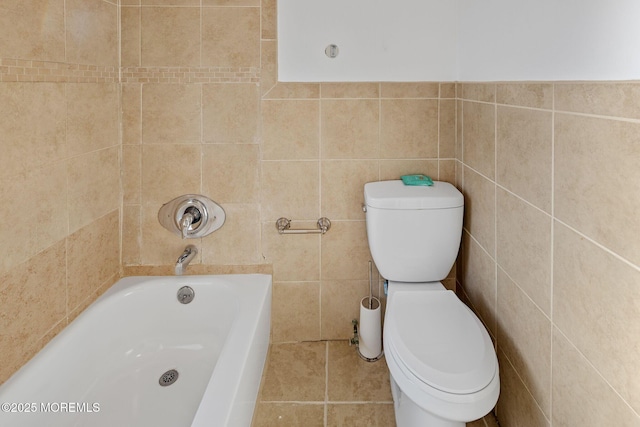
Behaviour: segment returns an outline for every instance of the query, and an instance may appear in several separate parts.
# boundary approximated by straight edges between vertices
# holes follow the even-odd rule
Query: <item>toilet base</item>
[[[426,411],[412,401],[400,388],[396,383],[390,374],[391,390],[394,404],[395,418],[397,427],[465,427],[467,423],[442,419]]]

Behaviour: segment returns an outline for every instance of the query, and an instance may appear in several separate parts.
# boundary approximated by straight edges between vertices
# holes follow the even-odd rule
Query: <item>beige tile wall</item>
[[[118,58],[118,7],[115,1],[81,0],[16,1],[8,0],[0,6],[0,168],[0,361],[0,383],[4,381],[120,276],[120,160]]]
[[[640,83],[566,83],[532,83],[458,84],[457,182],[465,195],[467,207],[459,281],[468,299],[487,325],[496,342],[501,365],[502,391],[497,410],[501,425],[552,426],[640,426],[640,252],[640,167]]]
[[[452,182],[455,178],[455,85],[434,83],[290,84],[277,83],[275,25],[275,1],[224,2],[154,2],[122,5],[122,28],[123,104],[124,202],[123,264],[128,265],[172,265],[186,243],[159,226],[156,216],[160,205],[183,193],[203,193],[220,203],[226,210],[227,221],[222,229],[196,242],[200,250],[196,263],[215,265],[236,264],[272,264],[274,277],[273,342],[348,338],[352,332],[351,320],[358,315],[359,300],[368,292],[368,248],[361,202],[364,182],[400,177],[402,173],[425,173]],[[327,235],[279,236],[275,227],[275,220],[283,216],[293,219],[295,227],[314,227],[318,217],[329,216],[333,226]],[[220,77],[214,73],[222,69],[237,76]],[[160,68],[174,75],[162,78]]]

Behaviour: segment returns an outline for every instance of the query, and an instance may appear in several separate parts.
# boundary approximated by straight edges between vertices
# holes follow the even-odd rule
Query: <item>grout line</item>
[[[496,187],[504,191],[517,198],[524,203],[549,217],[553,218],[550,213],[537,206],[529,201],[518,194],[509,189],[503,185],[497,182],[493,179],[487,176],[481,172],[465,163],[461,162],[462,166],[469,169],[483,178],[494,183]]]
[[[143,200],[143,175],[144,157],[143,152],[144,152],[143,115],[143,93],[144,85],[141,84],[136,87],[138,102],[137,109],[139,132],[138,142],[137,146],[139,151],[138,175],[138,189],[139,193],[137,202],[142,208]],[[142,214],[142,209],[140,209],[140,218]],[[142,223],[141,220],[139,226],[142,227]],[[142,231],[142,228],[138,229]]]
[[[261,6],[251,5],[196,5],[185,5],[171,4],[167,5],[157,4],[140,4],[136,5],[121,5],[125,7],[152,8],[176,8],[193,9],[202,7],[205,8],[244,8],[248,9],[255,8],[253,9],[261,8]]]
[[[616,253],[602,244],[596,241],[592,238],[578,230],[572,226],[557,218],[553,218],[554,221],[564,226],[578,235],[607,253],[630,267],[636,271],[640,272],[640,267],[629,260]]]
[[[381,172],[382,164],[380,160],[382,153],[382,137],[381,139],[382,131],[382,87],[382,83],[378,82],[378,99],[377,97],[378,105],[378,118],[377,141],[377,181],[381,181]],[[364,194],[363,196],[363,202],[364,204]]]
[[[495,103],[494,106],[494,178],[493,182],[494,186],[494,235],[493,250],[495,262],[494,265],[495,292],[494,297],[494,327],[496,332],[495,339],[495,346],[498,346],[498,308],[498,281],[499,265],[497,253],[498,239],[498,186],[497,182],[498,164],[498,146],[497,142],[498,136],[498,117],[497,94],[497,85],[494,85],[494,89],[493,98]]]
[[[291,400],[287,401],[281,400],[260,400],[260,403],[271,404],[296,404],[313,405],[317,405],[317,406],[326,404],[322,401],[301,401]]]
[[[323,145],[322,141],[323,137],[322,132],[322,85],[318,84],[318,93],[319,97],[317,101],[318,105],[318,139],[317,160],[318,174],[317,180],[318,184],[318,209],[319,217],[323,216],[322,180],[323,158],[322,160],[323,151],[322,149]],[[322,244],[323,236],[319,235],[317,239],[318,255],[318,285],[319,291],[318,306],[319,314],[318,318],[320,337],[321,340],[323,335],[322,320],[323,274]],[[325,401],[327,400],[328,386],[328,345],[327,343],[326,364],[325,393]],[[325,426],[327,421],[327,409],[325,404],[324,418]]]
[[[575,111],[557,110],[553,109],[554,112],[560,114],[576,116],[592,118],[606,120],[616,121],[621,122],[634,123],[636,124],[640,123],[640,119],[636,119],[616,116],[611,116],[599,114],[579,112]]]
[[[137,33],[138,53],[137,61],[138,67],[142,67],[142,50],[143,42],[142,35],[143,21],[142,17],[143,13],[142,12],[142,8],[140,8],[137,15],[138,21]],[[120,8],[120,15],[122,15],[122,5]],[[122,75],[122,68],[120,71],[121,77]],[[122,44],[122,38],[119,43]],[[122,77],[120,81],[122,84]],[[138,7],[141,5],[137,5]]]
[[[402,161],[429,161],[438,162],[439,160],[446,161],[456,161],[456,158],[443,158],[439,159],[434,157],[426,157],[422,158],[386,158],[382,159],[370,158],[335,158],[319,159],[324,162],[356,162],[354,161],[370,162],[381,161],[379,162]],[[288,159],[282,158],[284,159],[265,159],[264,162],[288,162],[307,161],[309,162],[314,161],[318,161],[318,159],[312,158]],[[167,143],[153,143],[157,145],[167,145]],[[225,143],[228,144],[233,144],[238,145],[241,143]],[[223,143],[215,143],[219,145]],[[248,143],[244,145],[252,145]],[[180,143],[181,145],[185,143]]]
[[[441,137],[441,90],[442,90],[441,86],[441,82],[438,86],[437,114],[437,155],[436,153],[437,159],[437,179],[441,181],[440,175],[441,171],[440,170],[440,165],[441,161],[440,157]]]
[[[327,427],[328,419],[328,404],[329,398],[328,394],[329,380],[329,341],[326,341],[325,346],[325,390],[324,413],[324,427]]]
[[[260,400],[260,403],[271,404],[290,404],[313,405],[318,406],[328,404],[339,406],[337,405],[373,405],[371,404],[388,405],[393,404],[393,400],[385,401],[326,401],[308,401],[286,400]]]
[[[318,96],[320,97],[296,97],[266,98],[265,101],[279,101],[302,100],[316,100],[320,99],[325,100],[342,100],[346,101],[351,100],[359,101],[364,100],[424,100],[438,101],[438,98],[430,97],[418,97],[414,98],[408,97],[324,97]],[[444,100],[455,100],[452,98],[444,98]],[[292,84],[299,84],[294,82],[289,82]],[[316,84],[314,83],[308,83],[311,84]]]
[[[498,272],[502,272],[516,287],[528,300],[533,306],[541,312],[541,314],[551,322],[551,313],[547,314],[531,297],[527,291],[523,289],[520,285],[509,273],[504,270],[502,266],[498,264]],[[550,305],[550,313],[552,308]]]
[[[67,63],[68,60],[67,55],[67,38],[66,36],[68,32],[67,23],[67,9],[66,0],[63,0],[63,13],[62,20],[63,18],[64,38],[64,63]],[[120,15],[120,11],[118,9],[118,15]]]
[[[69,239],[71,235],[70,212],[72,212],[70,208],[70,194],[69,189],[70,185],[69,172],[69,159],[65,159],[65,193],[66,222],[66,230],[64,239],[65,251],[65,318],[68,325],[69,321],[69,316],[70,312],[69,301]],[[64,118],[65,132],[65,143],[69,131],[68,116],[69,118],[68,107],[68,85],[63,83],[64,100],[65,120]],[[65,39],[65,60],[66,58],[66,37]],[[65,20],[65,33],[66,31],[66,18]],[[64,6],[66,9],[66,1]]]
[[[535,406],[545,419],[548,421],[552,418],[546,416],[547,415],[534,395],[527,383],[523,378],[520,373],[516,368],[507,354],[503,351],[501,351],[502,355],[504,356],[504,360],[508,360],[507,361],[515,375],[531,398]]]
[[[328,401],[333,405],[361,405],[378,404],[383,405],[393,404],[393,403],[392,399],[388,401]]]
[[[554,330],[562,336],[562,337],[583,360],[596,374],[602,382],[603,382],[609,387],[610,391],[614,393],[628,408],[632,413],[639,417],[640,417],[640,413],[634,409],[634,408],[628,401],[625,397],[620,394],[618,390],[591,361],[561,329],[555,324]],[[552,343],[553,341],[553,334],[552,336]]]
[[[124,263],[124,236],[123,227],[125,219],[124,213],[125,203],[124,204],[125,194],[124,184],[125,182],[124,165],[125,163],[123,138],[124,134],[123,130],[124,126],[123,119],[123,86],[121,82],[122,68],[121,60],[122,56],[121,47],[121,43],[118,43],[118,71],[116,79],[118,101],[117,112],[117,123],[119,156],[119,171],[118,175],[119,187],[119,239],[119,270],[121,273]],[[116,5],[117,9],[117,26],[118,40],[122,40],[121,31],[121,15],[119,5]]]
[[[464,170],[466,166],[464,162],[464,101],[460,100],[457,100],[456,111],[456,126],[459,127],[460,133],[456,135],[460,140],[458,146],[460,152],[456,153],[460,163],[461,171],[461,181],[459,185],[461,189],[464,189]],[[460,111],[457,110],[458,104],[460,108]],[[458,120],[460,120],[460,125],[457,124]],[[459,129],[457,127],[456,131]]]
[[[204,127],[204,88],[204,84],[198,84],[199,92],[199,100],[200,136],[199,144],[200,152],[200,168],[199,172],[200,178],[199,188],[200,194],[204,194],[203,192],[204,172],[204,161],[205,149],[207,145],[205,142]]]
[[[554,343],[553,335],[554,325],[554,301],[553,297],[554,293],[554,266],[555,226],[555,137],[555,122],[556,118],[555,103],[556,94],[555,93],[556,86],[555,82],[552,87],[551,147],[551,220],[550,253],[550,311],[549,315],[550,319],[550,331],[549,378],[549,419],[553,421],[553,381],[554,363],[553,359]]]
[[[489,101],[484,101],[473,99],[458,98],[458,100],[465,102],[471,102],[481,104],[495,104],[498,106],[502,106],[512,108],[538,111],[551,112],[562,114],[600,119],[634,123],[640,123],[640,118],[623,117],[621,116],[581,112],[580,111],[562,110],[555,109],[555,101],[551,108],[545,108],[511,104],[493,102]]]
[[[466,231],[467,234],[477,245],[493,262],[497,263],[495,257],[490,254],[487,250],[466,227],[463,230],[464,233]]]

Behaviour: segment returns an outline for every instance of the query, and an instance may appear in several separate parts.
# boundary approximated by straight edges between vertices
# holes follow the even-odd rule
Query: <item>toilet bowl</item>
[[[498,363],[491,339],[480,321],[467,306],[462,303],[452,291],[446,290],[441,283],[407,284],[389,282],[384,331],[384,352],[391,376],[391,384],[398,427],[463,427],[465,423],[483,417],[495,406],[499,393]]]
[[[498,363],[493,344],[484,326],[471,310],[451,291],[445,289],[440,281],[446,278],[456,259],[461,241],[464,201],[462,194],[450,183],[434,181],[432,186],[412,186],[396,180],[367,183],[364,190],[367,234],[371,254],[380,274],[388,281],[388,296],[383,329],[383,347],[389,369],[397,427],[460,427],[489,413],[496,404],[499,393],[499,374]]]

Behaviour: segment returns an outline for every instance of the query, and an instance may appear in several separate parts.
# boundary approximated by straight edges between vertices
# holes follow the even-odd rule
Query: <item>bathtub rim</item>
[[[193,420],[191,427],[211,427],[211,419],[217,418],[220,413],[226,413],[226,418],[223,425],[243,425],[250,426],[255,411],[261,382],[266,362],[270,339],[271,316],[272,278],[271,274],[243,274],[234,276],[251,277],[261,276],[259,286],[267,286],[263,295],[252,295],[260,300],[260,310],[248,314],[255,315],[254,319],[242,313],[229,331],[218,360],[218,364],[212,373]],[[233,390],[225,390],[214,385],[217,383],[234,384]],[[235,329],[248,330],[251,336],[242,335],[235,333]],[[252,304],[242,304],[242,312],[256,307]],[[241,349],[243,354],[233,353],[231,349]],[[249,405],[252,409],[250,414],[242,404]],[[215,369],[223,365],[226,369]],[[229,369],[229,365],[238,369]]]

